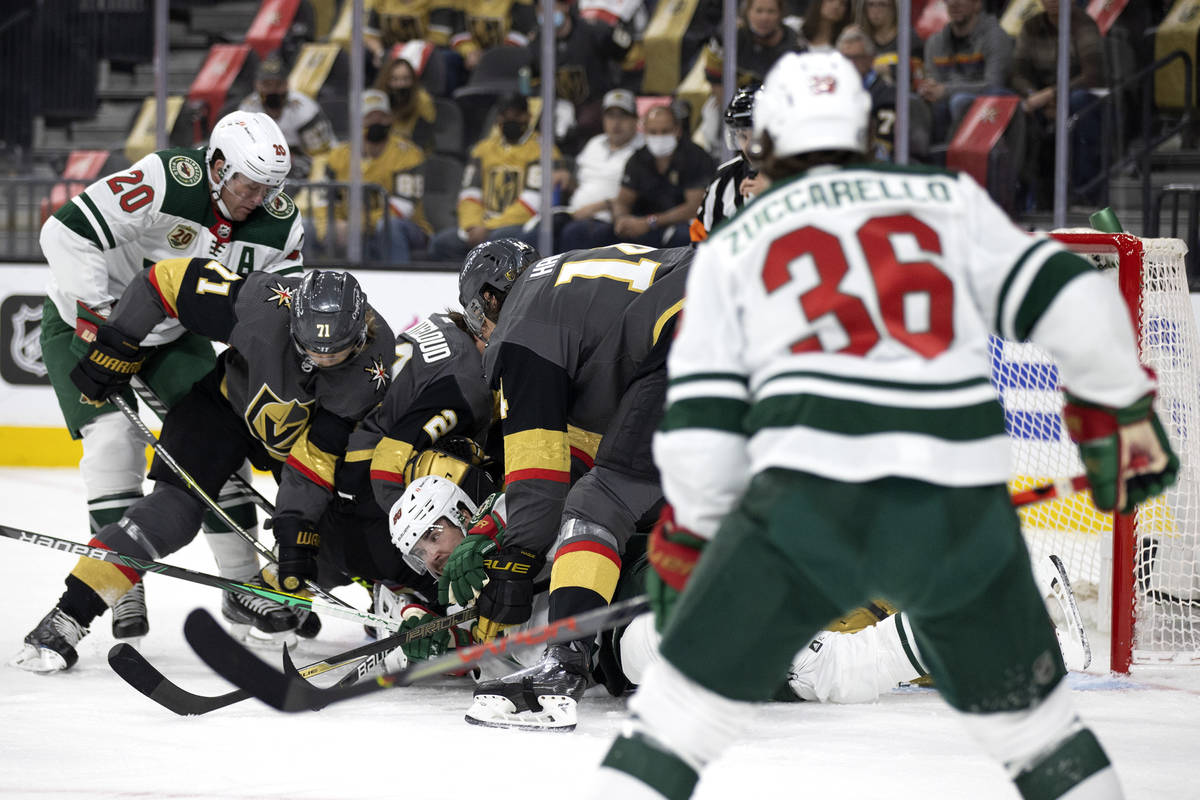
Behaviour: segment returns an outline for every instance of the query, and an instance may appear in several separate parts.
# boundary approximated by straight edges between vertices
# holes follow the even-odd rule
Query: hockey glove
[[[70,379],[81,392],[83,402],[98,406],[125,387],[141,367],[144,360],[138,343],[129,341],[125,335],[111,326],[101,324],[86,354],[70,372]]]
[[[402,645],[403,650],[408,660],[424,660],[444,654],[450,648],[470,645],[470,633],[460,628],[440,630],[432,634],[413,640]],[[411,604],[404,607],[401,612],[402,624],[399,633],[405,633],[421,625],[438,620],[440,618],[422,605]]]
[[[488,641],[508,627],[526,622],[531,617],[534,592],[534,579],[545,564],[544,557],[522,547],[504,547],[483,559],[488,580],[475,602],[480,616],[471,633],[477,641]]]
[[[660,633],[664,629],[676,603],[708,541],[675,524],[673,509],[670,505],[665,505],[648,541],[647,557],[652,569],[646,576],[646,588],[655,617],[656,628]]]
[[[76,300],[76,314],[75,337],[71,340],[70,351],[79,358],[83,358],[94,341],[99,327],[105,323],[107,317],[99,310],[94,310],[82,302]],[[106,306],[107,310],[112,309]]]
[[[465,607],[477,597],[486,584],[488,578],[484,563],[485,558],[496,551],[500,543],[499,538],[476,532],[474,528],[453,550],[445,564],[438,582],[438,602],[444,606],[455,604]]]
[[[317,565],[317,556],[321,539],[314,524],[295,516],[274,517],[272,529],[278,544],[278,562],[277,566],[279,586],[283,591],[295,592],[304,588],[307,581],[316,581],[318,572]]]
[[[1153,408],[1154,391],[1125,407],[1113,408],[1088,402],[1067,393],[1064,416],[1069,434],[1078,446],[1092,490],[1093,502],[1098,509],[1107,511],[1117,508],[1123,513],[1130,513],[1136,505],[1162,492],[1175,482],[1179,468],[1179,461]]]

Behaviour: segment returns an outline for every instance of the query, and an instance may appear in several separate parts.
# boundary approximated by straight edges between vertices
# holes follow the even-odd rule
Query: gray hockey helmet
[[[348,272],[314,270],[305,274],[291,302],[291,334],[298,350],[324,354],[338,352],[352,346],[360,346],[365,342],[367,334],[367,307],[365,295],[356,279]]]
[[[502,299],[506,295],[517,278],[528,266],[541,258],[537,250],[526,243],[513,239],[502,239],[482,243],[469,252],[460,271],[459,282],[459,298],[467,325],[476,336],[481,334],[485,316],[485,304],[482,295],[485,288]]]

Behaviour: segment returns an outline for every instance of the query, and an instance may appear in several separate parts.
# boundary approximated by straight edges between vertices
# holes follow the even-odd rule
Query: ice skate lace
[[[114,620],[117,621],[146,616],[144,584],[139,582],[119,599],[112,610]]]
[[[235,603],[255,615],[264,616],[277,610],[286,608],[280,604],[265,598],[242,595],[235,595],[233,599]]]
[[[87,633],[88,629],[82,626],[66,613],[58,609],[51,619],[51,624],[56,632],[69,642],[72,646],[78,643]]]

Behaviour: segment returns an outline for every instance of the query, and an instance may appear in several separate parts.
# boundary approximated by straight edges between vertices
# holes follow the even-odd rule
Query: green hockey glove
[[[484,564],[485,557],[495,551],[499,545],[497,539],[484,534],[472,533],[461,541],[447,559],[438,582],[438,602],[443,605],[457,604],[465,607],[477,597],[487,582],[487,575]]]
[[[401,646],[408,660],[423,660],[442,655],[449,649],[470,644],[470,633],[460,628],[442,629],[432,634],[407,642]],[[402,624],[399,633],[406,633],[421,625],[441,619],[427,608],[418,604],[408,604],[401,611]]]
[[[1136,505],[1162,492],[1175,482],[1180,463],[1153,408],[1154,391],[1125,407],[1114,408],[1085,401],[1068,393],[1063,413],[1069,434],[1078,447],[1092,491],[1093,501],[1098,509],[1108,511],[1117,508],[1123,513],[1130,513]]]

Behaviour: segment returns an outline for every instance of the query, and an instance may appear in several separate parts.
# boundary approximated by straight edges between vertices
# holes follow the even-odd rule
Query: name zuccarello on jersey
[[[948,179],[941,176],[881,175],[861,178],[848,179],[839,177],[800,179],[764,196],[757,202],[745,209],[727,229],[733,254],[738,253],[749,240],[762,229],[784,218],[789,214],[816,209],[834,210],[852,205],[902,200],[906,205],[919,204],[950,204],[952,195]]]

